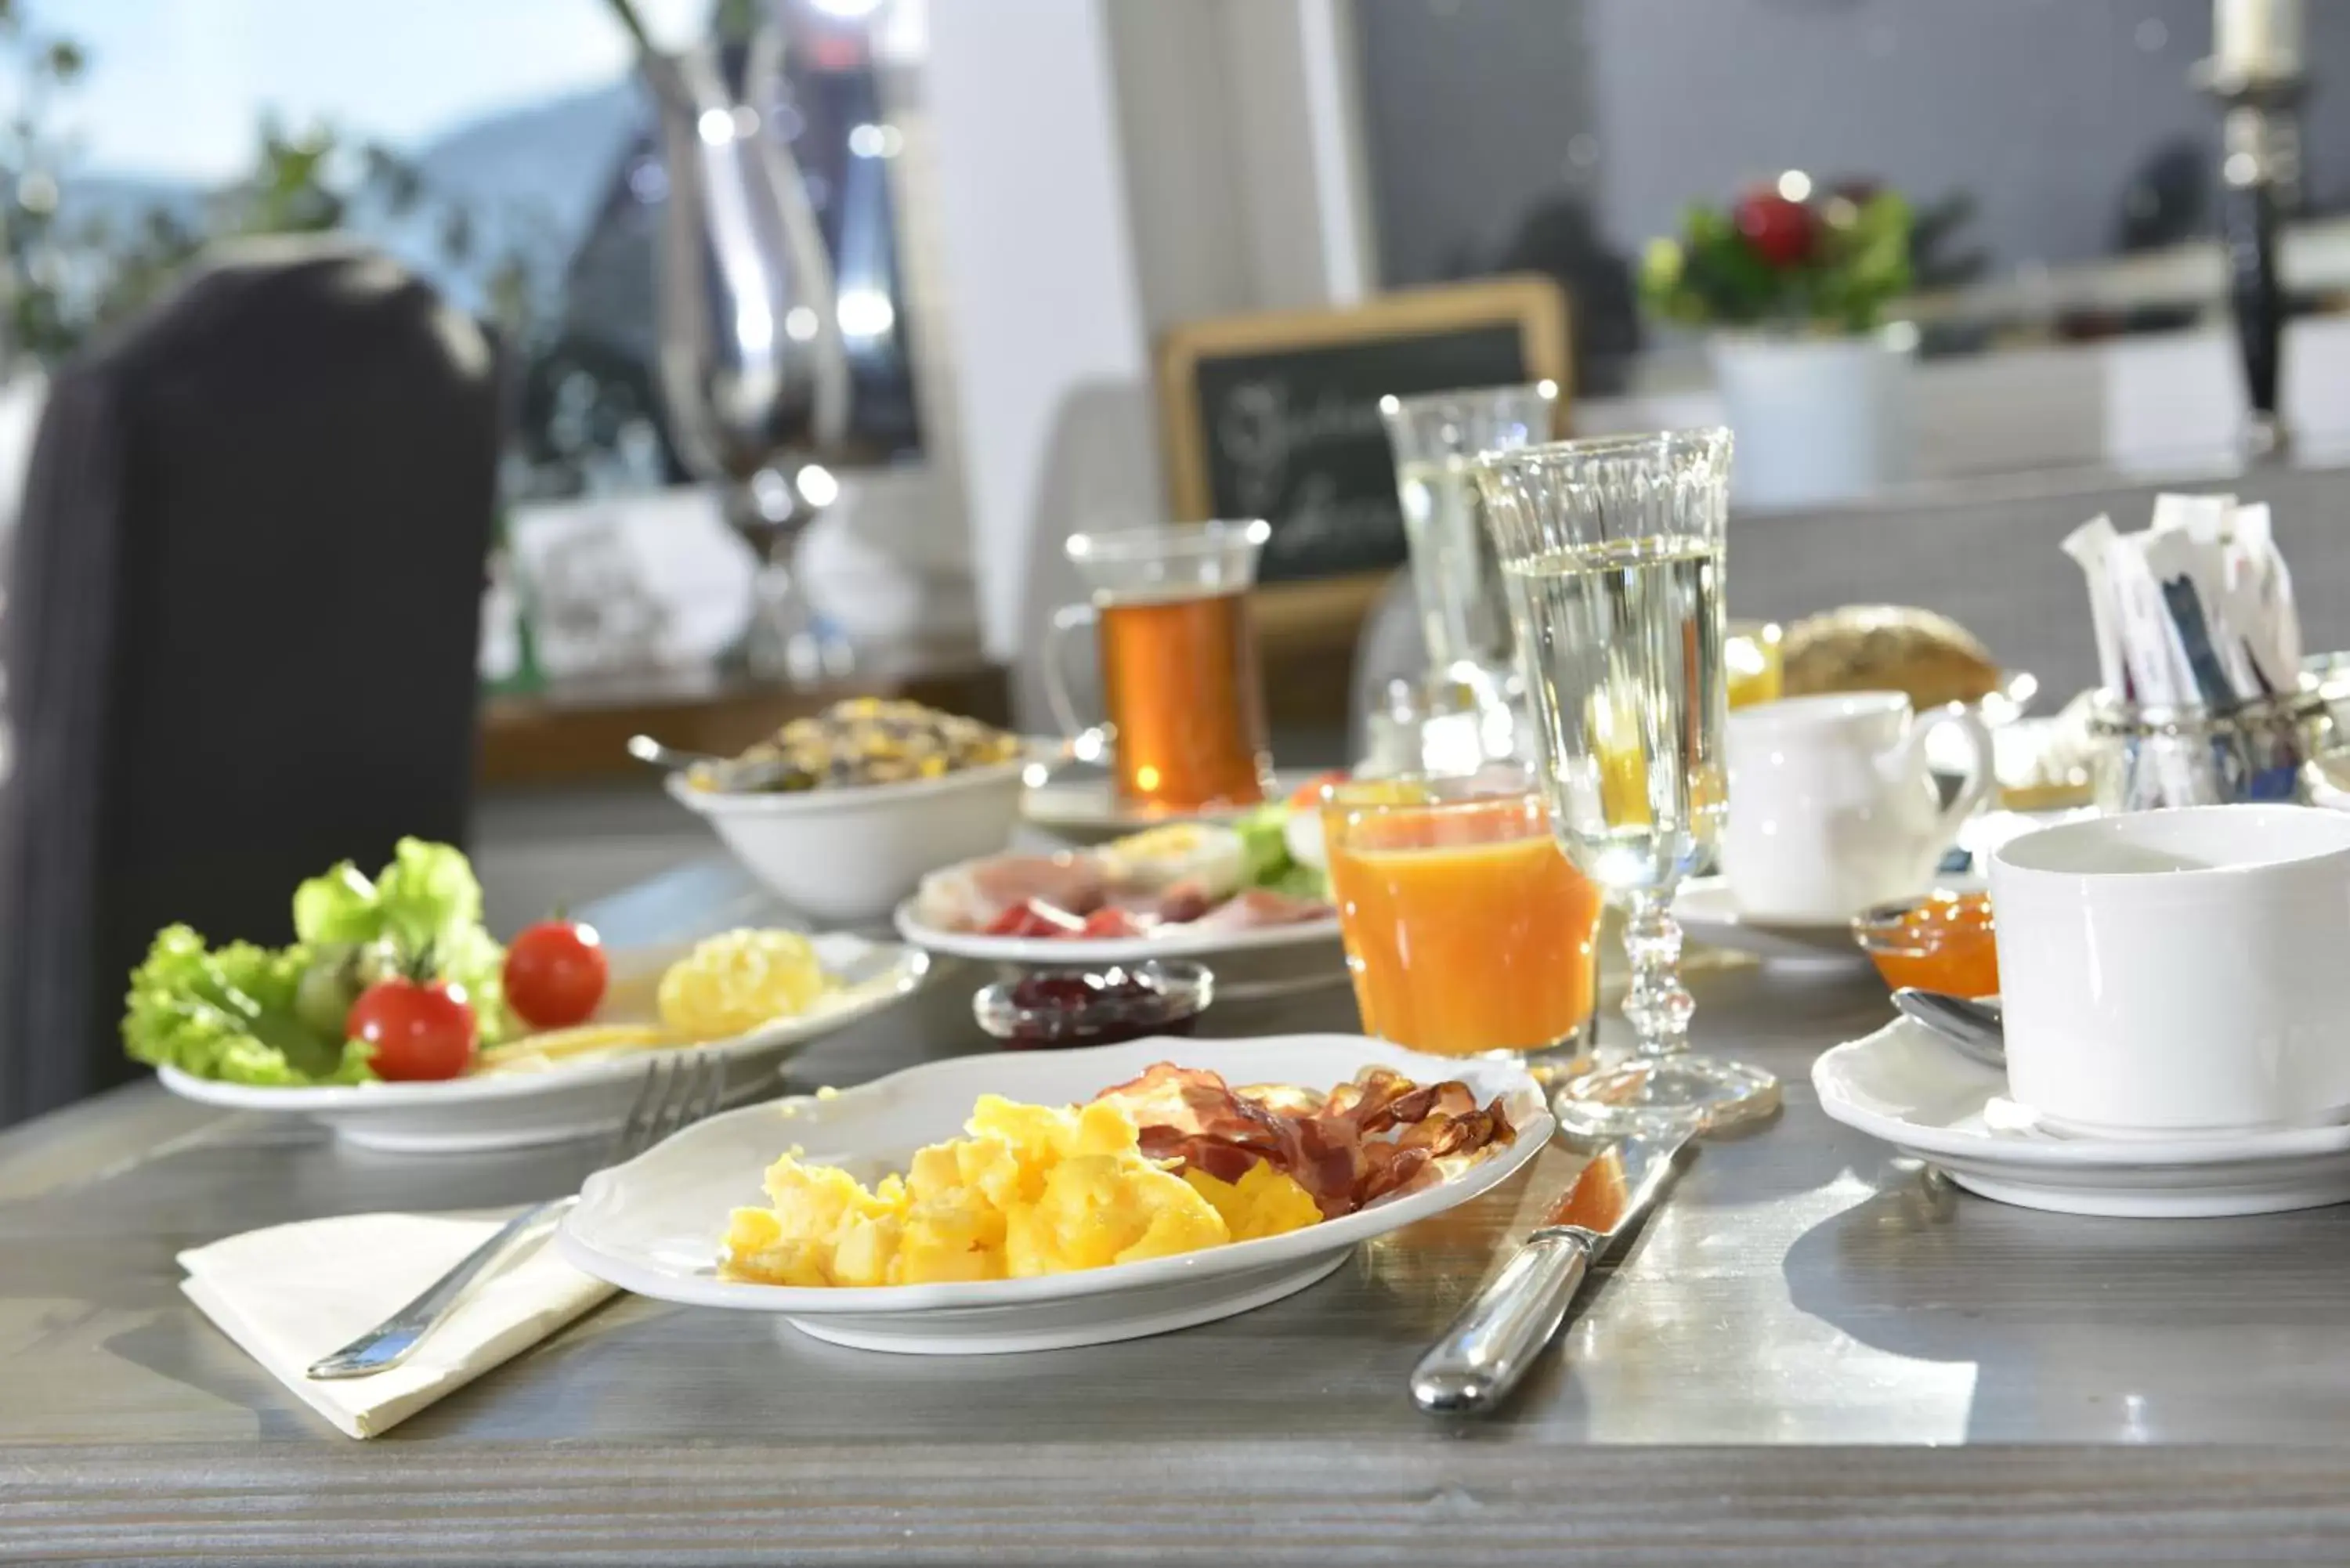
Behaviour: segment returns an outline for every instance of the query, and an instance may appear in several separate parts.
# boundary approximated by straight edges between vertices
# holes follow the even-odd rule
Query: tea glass
[[[1272,777],[1261,674],[1248,599],[1270,525],[1254,521],[1221,521],[1072,535],[1065,549],[1088,590],[1089,601],[1055,611],[1044,651],[1046,694],[1063,732],[1084,756],[1109,753],[1116,792],[1124,803],[1177,813],[1259,803]],[[1096,628],[1106,720],[1089,727],[1077,715],[1064,664],[1067,638],[1081,627]]]

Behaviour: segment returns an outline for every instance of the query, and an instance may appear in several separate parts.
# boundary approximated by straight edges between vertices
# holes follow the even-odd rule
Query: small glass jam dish
[[[1190,1035],[1213,996],[1213,974],[1201,964],[1172,960],[1096,968],[1054,968],[1035,970],[1012,981],[998,981],[981,990],[973,999],[973,1012],[981,1027],[1012,1049],[1053,1049],[1116,1044],[1153,1035]]]
[[[1891,988],[1912,987],[1972,998],[1999,994],[1994,918],[1987,891],[1939,891],[1872,908],[1852,922],[1855,938]]]

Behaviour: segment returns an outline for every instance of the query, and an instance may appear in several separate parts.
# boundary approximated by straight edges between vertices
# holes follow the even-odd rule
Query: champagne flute
[[[1510,597],[1520,672],[1530,695],[1554,831],[1573,864],[1627,908],[1626,946],[1634,978],[1623,1010],[1638,1038],[1630,1057],[1568,1081],[1557,1097],[1561,1124],[1587,1134],[1615,1134],[1696,1115],[1713,1127],[1767,1113],[1779,1103],[1777,1078],[1751,1065],[1690,1054],[1686,1037],[1694,1003],[1679,976],[1681,933],[1669,910],[1676,888],[1714,848],[1727,808],[1722,574],[1731,433],[1719,429],[1556,442],[1482,455],[1476,472]]]

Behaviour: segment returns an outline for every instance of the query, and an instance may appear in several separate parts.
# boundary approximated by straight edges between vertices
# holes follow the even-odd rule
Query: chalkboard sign
[[[1168,334],[1160,348],[1159,375],[1174,516],[1180,519],[1265,517],[1273,525],[1260,579],[1274,584],[1394,568],[1406,556],[1391,452],[1378,410],[1381,397],[1548,379],[1565,385],[1568,362],[1565,303],[1558,285],[1539,275],[1509,277],[1392,294],[1357,308],[1253,316],[1189,324]]]

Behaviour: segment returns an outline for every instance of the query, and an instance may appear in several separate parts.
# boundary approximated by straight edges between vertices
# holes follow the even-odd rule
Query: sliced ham
[[[1178,925],[1206,931],[1237,931],[1320,919],[1330,913],[1328,904],[1256,888],[1219,900],[1201,879],[1186,877],[1155,888],[1113,886],[1095,855],[1074,852],[1051,856],[1005,855],[984,857],[926,875],[916,894],[915,913],[923,923],[941,929],[1032,936],[1078,935],[1087,921],[1106,909],[1119,911],[1124,920],[1097,919],[1087,936],[1135,935]]]
[[[1301,923],[1326,918],[1332,912],[1329,905],[1322,900],[1297,898],[1271,889],[1254,888],[1241,893],[1191,921],[1191,929],[1200,930],[1230,931]]]
[[[1050,856],[1003,855],[981,858],[929,874],[922,880],[916,898],[916,914],[925,924],[948,930],[986,930],[1011,910],[1035,902],[1081,919],[1103,905],[1107,889],[1100,870],[1089,856],[1073,853]]]

